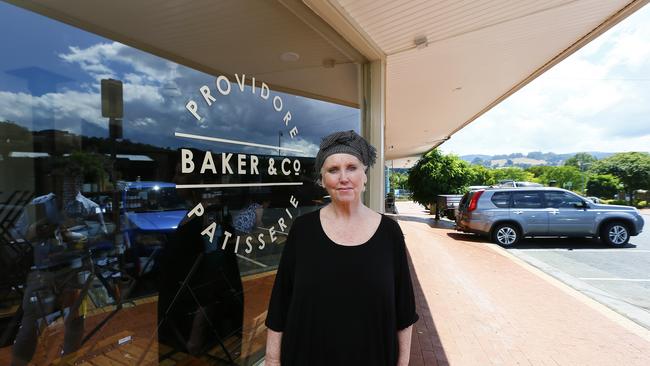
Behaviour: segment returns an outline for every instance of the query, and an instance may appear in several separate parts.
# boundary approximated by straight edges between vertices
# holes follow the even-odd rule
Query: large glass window
[[[324,205],[326,192],[314,184],[313,163],[321,137],[336,130],[360,130],[360,109],[266,89],[261,75],[255,83],[241,75],[209,75],[113,41],[0,2],[0,234],[0,360],[49,364],[66,357],[69,363],[110,362],[118,350],[147,361],[192,359],[205,364],[251,364],[263,355],[266,332],[263,325],[273,278],[293,218]],[[112,120],[102,114],[101,81],[109,79],[122,84],[123,114]]]

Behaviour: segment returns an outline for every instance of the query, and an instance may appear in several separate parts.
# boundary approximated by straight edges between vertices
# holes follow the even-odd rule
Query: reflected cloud
[[[358,109],[293,95],[272,91],[269,100],[261,99],[258,86],[255,94],[248,85],[241,92],[234,79],[231,93],[225,97],[216,92],[215,77],[171,62],[116,42],[102,42],[86,47],[71,45],[63,52],[57,53],[59,62],[78,68],[79,80],[95,79],[96,83],[66,83],[65,87],[37,96],[21,92],[0,91],[0,119],[12,121],[31,129],[46,127],[81,133],[81,124],[91,124],[107,132],[107,119],[101,116],[100,83],[101,78],[113,78],[123,81],[124,109],[124,137],[133,141],[174,148],[183,147],[207,148],[217,151],[233,148],[222,144],[209,144],[172,138],[175,130],[274,146],[278,144],[278,133],[283,132],[280,143],[284,146],[302,150],[314,156],[322,137],[336,130],[359,129],[360,114]],[[199,122],[186,110],[185,105],[190,100],[196,101],[204,118]],[[203,84],[213,90],[216,101],[209,107],[198,90]],[[277,95],[283,100],[283,112],[273,110],[272,98]],[[289,110],[294,118],[286,127],[282,117]],[[258,153],[260,149],[241,147],[242,152]],[[298,135],[291,139],[289,131],[294,125],[298,130]]]

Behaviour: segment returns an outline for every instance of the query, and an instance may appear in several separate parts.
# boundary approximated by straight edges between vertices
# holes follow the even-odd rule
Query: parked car
[[[436,197],[435,214],[435,219],[439,220],[441,216],[445,216],[451,220],[455,220],[455,216],[456,210],[463,196],[458,194],[448,194],[444,195],[439,195]]]
[[[515,246],[523,237],[556,236],[585,237],[599,238],[606,244],[617,247],[624,246],[632,236],[638,235],[643,230],[644,220],[635,207],[597,204],[566,190],[552,187],[531,187],[529,188],[500,188],[472,191],[465,194],[461,200],[456,221],[457,231],[470,232],[488,236],[496,243],[506,247]]]
[[[502,180],[498,182],[498,184],[494,187],[508,188],[512,188],[533,187],[543,187],[543,185],[539,183],[530,182],[524,181]]]
[[[181,221],[188,211],[186,203],[178,194],[174,183],[149,181],[140,181],[136,182],[120,182],[120,187],[122,192],[121,205],[126,219],[124,228],[126,237],[133,249],[135,256],[140,259],[136,262],[137,270],[141,275],[148,271],[154,266],[153,259],[155,252],[161,249],[167,242],[168,235],[175,231]]]

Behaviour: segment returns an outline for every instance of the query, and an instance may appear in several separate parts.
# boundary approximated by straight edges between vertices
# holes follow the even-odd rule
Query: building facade
[[[206,43],[199,39],[188,48],[209,54],[204,63],[190,62],[181,54],[160,50],[99,29],[105,15],[97,8],[89,12],[96,15],[73,21],[51,8],[0,3],[2,57],[0,81],[0,189],[2,197],[2,285],[0,301],[2,309],[0,356],[1,363],[120,362],[131,357],[142,361],[167,363],[189,358],[208,364],[254,364],[263,358],[266,332],[263,324],[274,275],[293,218],[327,204],[327,193],[315,183],[314,160],[321,137],[335,131],[350,130],[369,135],[372,125],[366,109],[373,69],[358,55],[351,57],[280,3],[250,1],[213,8],[207,3],[195,5],[196,18],[212,17],[211,32],[219,32]],[[174,35],[184,32],[165,23],[163,11],[125,32],[151,32],[152,37],[174,44]],[[185,19],[180,25],[191,29],[193,22]]]

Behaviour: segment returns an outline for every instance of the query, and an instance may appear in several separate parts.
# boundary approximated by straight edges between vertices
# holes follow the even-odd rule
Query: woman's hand
[[[265,366],[280,366],[280,358],[281,352],[280,345],[281,347],[282,332],[277,332],[267,328],[267,334],[266,351],[265,358],[264,362]]]

